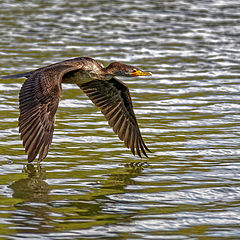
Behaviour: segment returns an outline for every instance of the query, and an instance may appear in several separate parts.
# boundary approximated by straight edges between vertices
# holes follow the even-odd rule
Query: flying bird
[[[101,111],[110,125],[118,136],[120,140],[123,140],[126,147],[131,149],[132,153],[142,157],[142,154],[147,157],[146,151],[150,151],[145,144],[142,138],[133,108],[132,102],[128,87],[121,81],[114,76],[121,76],[130,77],[150,75],[152,73],[142,71],[135,67],[117,62],[110,63],[106,68],[100,62],[88,57],[77,57],[79,58],[70,59],[28,72],[6,76],[2,76],[2,79],[26,77],[27,79],[22,85],[19,96],[19,106],[20,110],[19,123],[19,130],[25,151],[28,156],[28,162],[32,162],[38,155],[38,164],[47,156],[53,135],[56,112],[60,101],[62,89],[60,84],[65,83],[77,84],[80,88]]]

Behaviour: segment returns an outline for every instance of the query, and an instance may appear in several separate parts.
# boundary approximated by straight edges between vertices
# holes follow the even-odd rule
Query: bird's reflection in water
[[[24,176],[27,172],[27,178],[21,179],[16,181],[9,186],[13,191],[13,198],[22,199],[13,206],[16,208],[12,217],[12,221],[16,227],[16,231],[20,234],[33,233],[46,233],[54,231],[58,232],[58,226],[54,223],[54,217],[51,213],[60,213],[59,208],[64,208],[64,213],[61,213],[61,217],[64,221],[60,223],[66,227],[67,227],[71,224],[73,220],[78,222],[77,229],[86,228],[103,223],[99,220],[103,220],[104,224],[111,224],[120,218],[115,200],[110,197],[113,195],[123,194],[129,191],[127,187],[131,185],[137,185],[135,178],[142,175],[143,168],[147,168],[148,164],[139,162],[140,163],[129,163],[117,168],[109,169],[109,173],[107,175],[103,174],[103,179],[99,180],[99,183],[95,185],[89,185],[89,189],[76,196],[71,201],[70,199],[66,200],[66,196],[62,196],[58,195],[58,199],[54,199],[54,196],[49,197],[50,188],[45,179],[45,172],[42,170],[40,165],[36,167],[29,163],[23,170]],[[75,185],[71,187],[78,189]],[[111,213],[107,212],[111,209]],[[114,214],[116,218],[112,218]]]
[[[12,221],[16,227],[16,231],[20,234],[33,233],[46,233],[55,228],[55,227],[51,225],[51,218],[49,214],[50,209],[48,205],[49,197],[49,185],[45,181],[45,173],[39,165],[36,169],[33,164],[29,164],[24,167],[23,172],[24,174],[27,173],[27,178],[21,179],[14,182],[9,186],[13,191],[12,197],[16,199],[22,199],[13,206],[16,208],[12,217]]]
[[[104,223],[113,224],[116,220],[114,218],[115,210],[108,215],[108,209],[115,206],[116,202],[109,197],[113,195],[123,194],[128,192],[127,187],[130,185],[134,185],[139,184],[133,179],[139,176],[141,176],[142,172],[148,165],[148,163],[144,162],[125,163],[124,167],[120,167],[108,170],[111,173],[104,175],[108,177],[102,179],[99,184],[92,188],[91,191],[86,192],[87,195],[79,195],[78,199],[73,201],[69,201],[66,206],[70,207],[71,209],[76,208],[76,212],[79,217],[84,217],[82,218],[92,220],[99,219],[97,220],[104,219]],[[119,218],[118,213],[117,212],[115,218]],[[82,224],[86,227],[86,221]]]
[[[13,196],[14,198],[18,198],[27,199],[28,201],[41,202],[47,202],[48,200],[49,186],[44,180],[46,179],[45,172],[42,170],[40,165],[38,165],[36,169],[33,164],[28,164],[23,168],[23,173],[27,173],[29,177],[22,179],[18,180],[13,183],[9,186],[13,191]]]
[[[117,169],[115,173],[111,173],[109,176],[109,179],[104,183],[104,187],[109,187],[117,189],[124,189],[126,186],[135,184],[135,182],[134,178],[137,177],[142,174],[143,169],[147,167],[149,163],[145,162],[132,162],[124,165],[124,168]]]

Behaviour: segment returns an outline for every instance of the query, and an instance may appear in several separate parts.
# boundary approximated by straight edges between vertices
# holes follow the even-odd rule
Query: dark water
[[[64,85],[62,99],[58,111],[53,142],[48,156],[39,168],[35,165],[26,165],[26,157],[19,137],[17,125],[18,112],[18,95],[23,79],[0,80],[0,238],[7,239],[189,239],[240,239],[240,166],[239,162],[240,150],[239,102],[240,98],[239,66],[240,52],[240,4],[238,0],[192,1],[157,1],[153,0],[109,1],[100,0],[70,1],[57,0],[49,1],[29,1],[3,0],[0,4],[0,75],[12,74],[33,69],[66,59],[79,56],[88,56],[101,60],[105,64],[115,60],[136,66],[153,73],[153,77],[121,78],[130,88],[138,120],[146,143],[153,152],[148,159],[134,158],[113,133],[100,113],[75,85]],[[146,160],[149,164],[143,164]]]

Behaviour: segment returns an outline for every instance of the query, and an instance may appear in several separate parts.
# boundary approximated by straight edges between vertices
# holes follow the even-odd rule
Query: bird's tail
[[[26,72],[24,73],[14,74],[12,75],[0,76],[1,79],[7,79],[20,78],[24,77],[28,78],[31,74],[31,72]]]

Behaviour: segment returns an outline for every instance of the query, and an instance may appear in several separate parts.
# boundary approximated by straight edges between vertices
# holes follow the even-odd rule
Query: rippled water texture
[[[240,172],[239,167],[240,143],[239,106],[240,94],[239,70],[240,48],[240,5],[238,0],[192,1],[118,0],[114,1],[94,0],[79,1],[75,0],[29,1],[3,0],[0,4],[0,75],[13,74],[34,69],[69,58],[80,56],[88,56],[101,60],[105,64],[115,61],[131,64],[153,73],[153,77],[122,78],[131,90],[135,110],[145,142],[153,152],[148,159],[140,159],[131,155],[108,126],[100,111],[96,109],[84,94],[75,85],[64,85],[62,99],[58,110],[53,142],[48,156],[41,165],[26,165],[26,157],[18,134],[17,119],[19,114],[18,105],[18,93],[24,79],[0,79],[0,237],[10,239],[163,239],[240,239]]]

